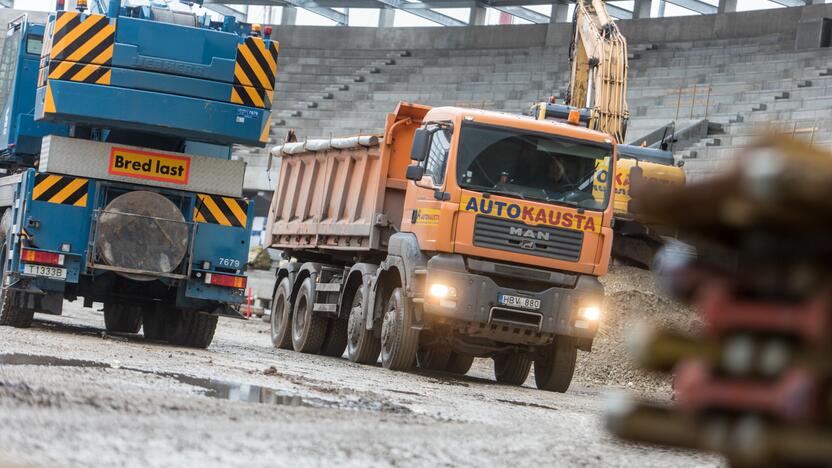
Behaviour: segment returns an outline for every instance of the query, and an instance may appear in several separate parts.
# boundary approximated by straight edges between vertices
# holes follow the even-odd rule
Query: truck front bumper
[[[423,308],[427,324],[449,320],[466,322],[477,327],[483,332],[478,335],[487,335],[489,331],[499,335],[514,336],[513,342],[537,341],[536,338],[558,335],[592,339],[597,332],[600,311],[603,303],[603,287],[595,276],[579,275],[573,286],[526,281],[521,279],[488,275],[469,271],[462,256],[442,254],[432,258],[428,263]],[[499,299],[506,296],[520,299],[525,305],[507,305]]]

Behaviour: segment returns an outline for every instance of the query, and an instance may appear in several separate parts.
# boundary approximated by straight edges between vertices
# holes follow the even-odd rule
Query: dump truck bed
[[[280,159],[280,173],[270,210],[267,232],[267,243],[272,247],[287,250],[383,251],[391,229],[400,227],[406,186],[405,172],[409,161],[409,149],[415,129],[421,124],[421,120],[430,107],[401,103],[393,113],[388,114],[385,134],[381,136],[363,136],[289,143],[272,148],[272,155]]]

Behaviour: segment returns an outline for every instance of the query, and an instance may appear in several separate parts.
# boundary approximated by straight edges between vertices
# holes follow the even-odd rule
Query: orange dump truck
[[[488,111],[401,103],[387,116],[384,135],[288,143],[271,150],[282,160],[267,228],[271,247],[282,250],[286,263],[279,268],[272,310],[272,339],[274,346],[333,356],[347,355],[352,362],[376,363],[380,355],[384,368],[406,370],[417,364],[423,368],[465,374],[475,357],[492,357],[497,381],[518,385],[525,381],[533,364],[537,388],[563,392],[569,387],[578,349],[590,351],[601,312],[603,289],[597,278],[607,272],[612,241],[612,187],[594,182],[596,166],[615,167],[615,146],[608,135],[574,125]]]

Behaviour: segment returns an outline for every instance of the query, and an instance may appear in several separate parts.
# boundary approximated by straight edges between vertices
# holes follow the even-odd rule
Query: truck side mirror
[[[418,165],[412,165],[407,167],[406,173],[406,177],[408,180],[419,181],[422,179],[425,173],[425,167]]]
[[[429,142],[432,132],[424,128],[420,128],[415,131],[411,151],[411,160],[423,162],[427,157],[429,146]]]

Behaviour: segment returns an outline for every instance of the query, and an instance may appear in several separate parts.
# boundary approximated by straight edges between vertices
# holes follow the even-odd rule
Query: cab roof
[[[528,130],[602,143],[614,144],[614,140],[611,135],[583,127],[550,120],[538,120],[530,116],[520,114],[449,106],[432,108],[424,117],[423,122],[438,121],[447,121],[466,120],[480,123]]]

